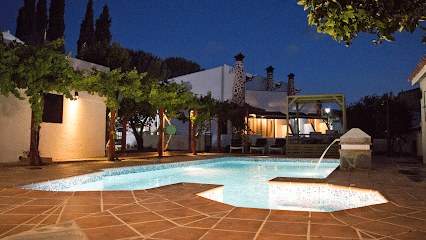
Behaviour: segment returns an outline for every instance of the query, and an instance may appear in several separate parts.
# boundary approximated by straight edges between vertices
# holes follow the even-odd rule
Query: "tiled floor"
[[[102,168],[158,163],[157,158],[145,158],[140,156],[127,158],[120,162],[112,162],[98,161],[44,165],[42,169],[30,169],[24,166],[2,167],[0,171],[0,238],[21,239],[32,239],[28,236],[49,236],[54,239],[92,239],[215,239],[310,239],[314,240],[327,239],[426,239],[426,197],[423,164],[411,164],[404,158],[394,158],[390,160],[382,157],[374,157],[373,168],[368,171],[336,171],[325,181],[333,184],[378,190],[388,199],[389,203],[367,207],[329,213],[305,212],[242,208],[230,206],[200,197],[194,194],[216,187],[212,185],[182,183],[148,190],[87,192],[48,192],[16,189],[11,187],[30,183],[94,172]],[[161,162],[169,162],[219,157],[224,155],[199,155],[195,157],[179,156],[164,158]]]

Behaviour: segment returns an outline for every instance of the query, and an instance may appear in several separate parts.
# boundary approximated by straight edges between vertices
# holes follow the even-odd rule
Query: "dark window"
[[[44,94],[44,103],[42,121],[45,122],[58,123],[62,123],[63,113],[63,95],[49,94]]]

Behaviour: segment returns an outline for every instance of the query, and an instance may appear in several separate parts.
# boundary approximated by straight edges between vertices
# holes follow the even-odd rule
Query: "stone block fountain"
[[[372,145],[370,136],[358,128],[353,128],[346,133],[340,137],[340,141],[341,149],[339,150],[340,154],[340,170],[361,169],[371,169],[371,155],[372,151],[369,147]]]

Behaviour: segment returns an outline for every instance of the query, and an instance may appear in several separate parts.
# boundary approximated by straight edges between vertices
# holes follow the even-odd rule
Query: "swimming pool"
[[[185,182],[209,184],[224,185],[222,193],[222,202],[233,206],[272,209],[283,209],[282,203],[279,207],[274,201],[270,201],[269,196],[270,188],[268,181],[277,177],[310,178],[326,178],[339,164],[339,160],[326,160],[321,163],[319,169],[315,172],[316,162],[311,159],[289,159],[249,158],[219,158],[207,160],[186,162],[110,169],[105,169],[103,172],[59,180],[24,186],[20,188],[56,191],[85,191],[108,190],[136,190],[153,188],[181,182]],[[302,210],[310,210],[303,208]]]

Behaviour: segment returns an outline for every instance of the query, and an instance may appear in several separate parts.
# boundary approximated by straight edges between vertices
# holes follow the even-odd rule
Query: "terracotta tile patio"
[[[308,212],[243,208],[231,206],[200,197],[195,194],[216,187],[211,185],[188,183],[180,183],[148,190],[87,192],[51,192],[17,189],[12,187],[38,182],[91,173],[106,168],[160,163],[159,159],[137,155],[129,155],[119,162],[93,161],[57,163],[44,166],[40,169],[32,169],[27,166],[1,166],[0,171],[0,238],[11,239],[30,239],[43,236],[47,239],[144,239],[216,239],[309,239],[313,240],[328,239],[426,239],[426,197],[424,177],[425,169],[422,164],[411,164],[414,159],[374,157],[372,170],[367,171],[335,171],[325,182],[338,185],[377,190],[388,199],[388,203],[360,208],[328,213]],[[171,162],[204,159],[232,155],[214,154],[201,154],[197,156],[175,156],[163,158],[160,162]],[[404,169],[416,167],[420,175],[414,177],[399,172]]]

